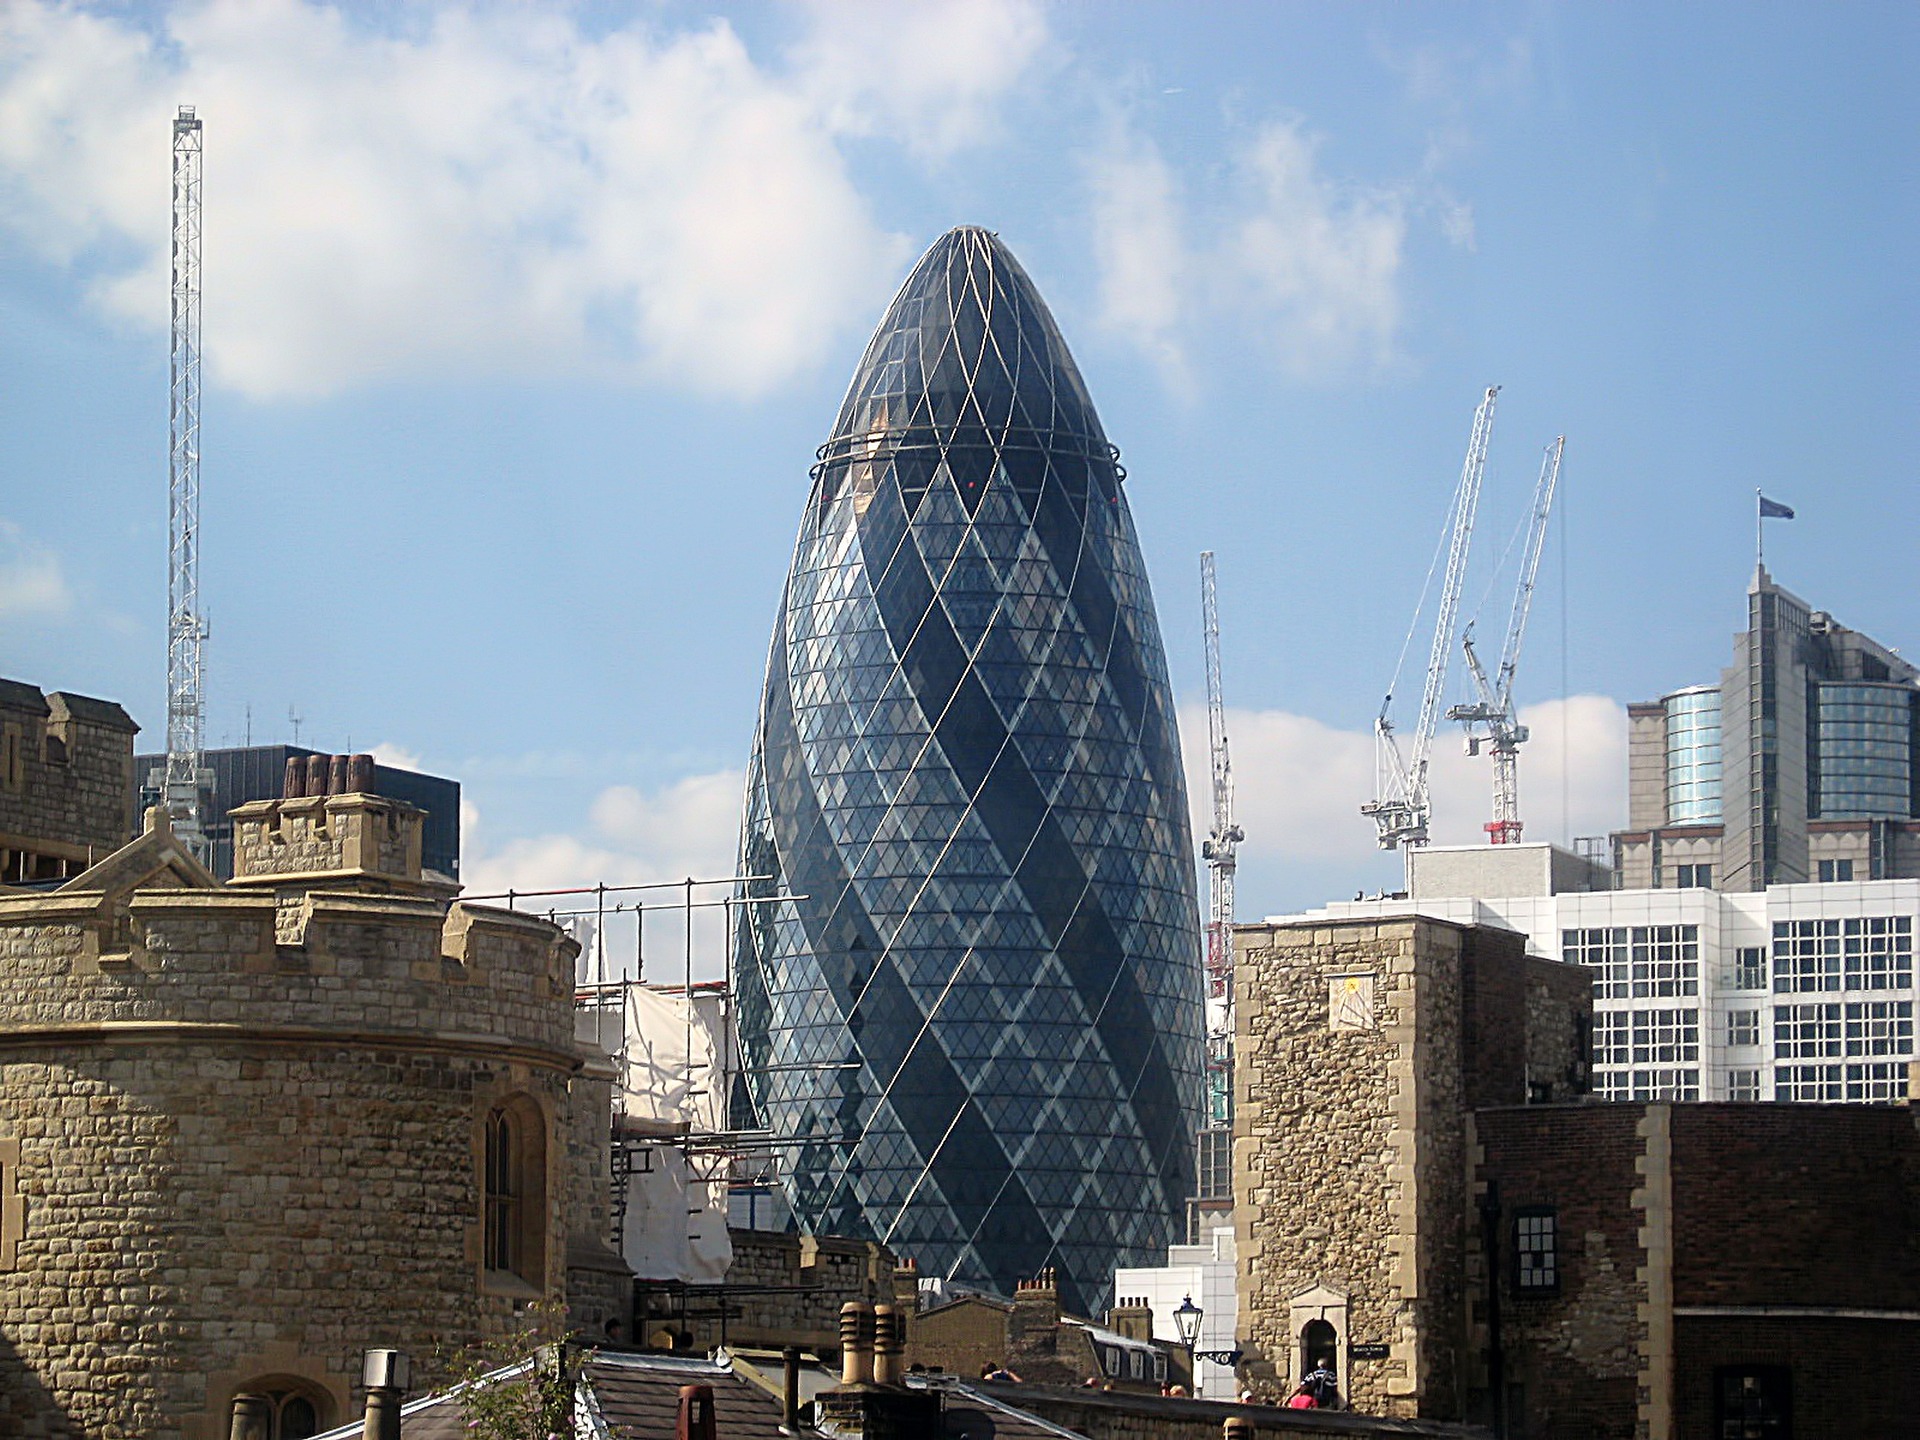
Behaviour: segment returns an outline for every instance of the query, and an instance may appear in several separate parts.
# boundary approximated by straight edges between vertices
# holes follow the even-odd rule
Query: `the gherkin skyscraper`
[[[772,645],[748,780],[741,855],[750,895],[798,897],[742,907],[733,963],[748,1089],[761,1122],[787,1143],[784,1184],[805,1230],[880,1237],[923,1269],[1002,1289],[1051,1265],[1071,1306],[1100,1304],[1117,1264],[1158,1263],[1189,1193],[1204,1064],[1198,922],[1185,790],[1162,644],[1117,462],[1065,343],[1030,279],[996,236],[968,227],[945,234],[918,263],[872,338],[816,466]]]

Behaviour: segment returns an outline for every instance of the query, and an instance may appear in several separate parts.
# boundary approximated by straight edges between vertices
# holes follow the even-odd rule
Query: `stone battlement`
[[[425,812],[402,801],[363,792],[262,800],[233,809],[234,886],[327,886],[451,895],[453,886],[423,879],[421,855]]]
[[[389,1036],[417,1046],[447,1035],[560,1058],[574,1053],[569,1007],[575,943],[535,917],[414,897],[315,892],[301,898],[290,912],[298,926],[291,944],[282,940],[281,920],[288,912],[273,895],[157,888],[122,896],[70,890],[44,896],[0,898],[0,1045],[75,1027],[92,1031],[161,1025],[218,1026],[231,1031],[336,1028],[366,1038]]]

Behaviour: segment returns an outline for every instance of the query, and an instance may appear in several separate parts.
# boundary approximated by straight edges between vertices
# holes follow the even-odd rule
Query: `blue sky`
[[[1768,533],[1777,578],[1888,644],[1920,643],[1915,584],[1916,156],[1920,10],[1901,5],[946,5],[333,7],[295,2],[55,7],[22,0],[0,12],[0,674],[122,699],[158,744],[164,729],[167,144],[174,105],[195,103],[207,125],[203,570],[210,742],[301,740],[401,752],[467,785],[470,879],[491,884],[662,878],[727,866],[767,640],[811,462],[869,330],[918,251],[952,223],[997,228],[1053,305],[1124,459],[1182,704],[1201,698],[1197,552],[1218,552],[1228,693],[1245,816],[1241,915],[1290,910],[1394,880],[1357,808],[1372,786],[1369,729],[1417,598],[1482,387],[1503,385],[1468,606],[1497,635],[1512,578],[1495,572],[1549,439],[1568,435],[1565,483],[1517,692],[1536,724],[1521,774],[1529,837],[1560,839],[1617,825],[1625,775],[1619,704],[1714,676],[1742,615],[1757,485],[1799,509]],[[1477,838],[1489,777],[1442,732],[1435,821],[1441,837]]]

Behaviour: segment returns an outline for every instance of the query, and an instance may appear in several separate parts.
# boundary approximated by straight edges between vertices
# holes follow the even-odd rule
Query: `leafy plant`
[[[528,1308],[523,1327],[509,1336],[461,1351],[453,1363],[459,1386],[457,1397],[472,1440],[572,1440],[575,1393],[582,1361],[581,1351],[565,1343],[564,1306],[542,1302]]]

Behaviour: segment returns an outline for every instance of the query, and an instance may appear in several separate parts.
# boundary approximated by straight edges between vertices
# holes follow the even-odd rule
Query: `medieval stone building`
[[[534,1303],[566,1304],[583,1327],[626,1312],[625,1267],[608,1248],[607,1118],[611,1069],[574,1042],[571,940],[538,918],[460,903],[420,873],[420,811],[374,794],[320,793],[248,805],[236,813],[236,879],[222,886],[188,853],[157,809],[131,840],[88,819],[93,788],[123,805],[134,729],[116,706],[52,695],[37,710],[22,686],[7,686],[0,842],[17,861],[0,891],[0,1434],[210,1440],[227,1435],[230,1398],[243,1390],[271,1397],[273,1440],[295,1440],[352,1417],[362,1351],[392,1345],[414,1356],[416,1387],[444,1378],[452,1351],[515,1327]]]
[[[1271,922],[1236,929],[1235,1213],[1243,1380],[1270,1398],[1286,1393],[1315,1360],[1332,1363],[1350,1407],[1377,1415],[1478,1423],[1511,1440],[1663,1440],[1696,1435],[1887,1440],[1912,1434],[1920,1391],[1920,1118],[1909,1104],[1603,1103],[1585,1094],[1591,1005],[1587,970],[1527,956],[1518,933],[1408,914],[1397,918]]]

